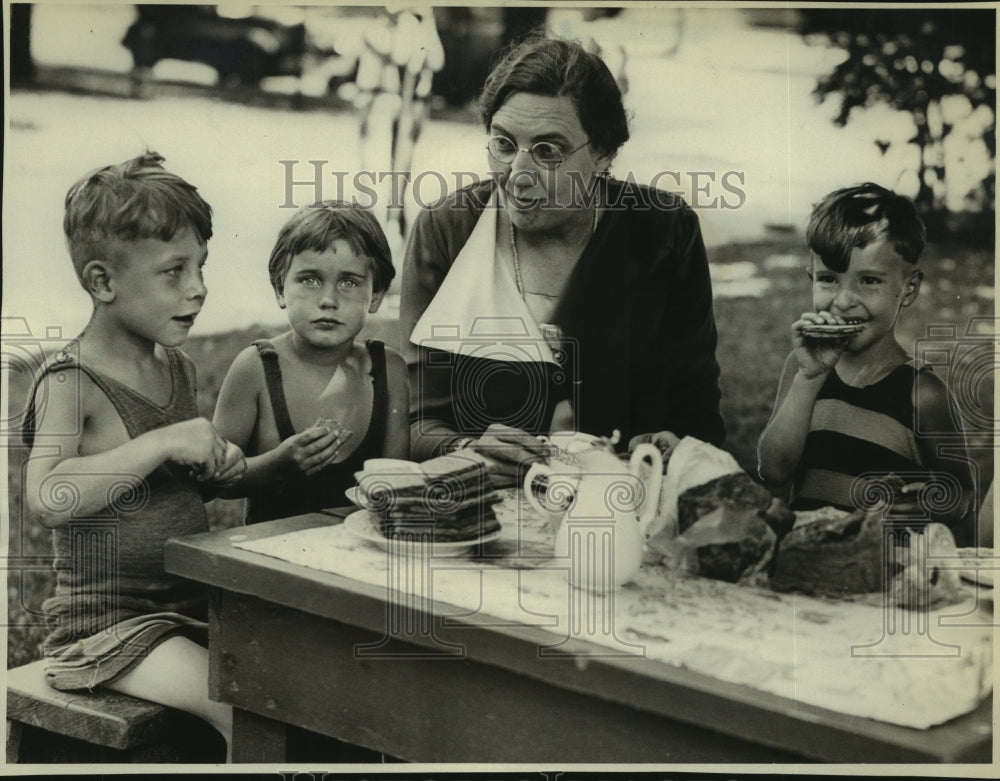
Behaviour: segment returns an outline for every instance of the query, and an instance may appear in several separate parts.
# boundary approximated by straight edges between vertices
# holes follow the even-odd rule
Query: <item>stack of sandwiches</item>
[[[388,538],[402,535],[419,540],[440,543],[476,540],[501,529],[491,505],[499,500],[489,481],[485,461],[475,456],[452,454],[438,457],[419,464],[416,469],[385,472],[357,473],[358,484],[365,507],[377,516],[381,533]]]

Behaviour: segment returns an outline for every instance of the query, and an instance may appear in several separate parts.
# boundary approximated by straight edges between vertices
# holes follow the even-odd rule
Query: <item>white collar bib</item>
[[[412,344],[462,355],[511,362],[557,362],[541,328],[518,292],[512,269],[506,264],[499,263],[496,254],[497,216],[501,208],[495,191],[434,297],[418,321],[410,337]]]

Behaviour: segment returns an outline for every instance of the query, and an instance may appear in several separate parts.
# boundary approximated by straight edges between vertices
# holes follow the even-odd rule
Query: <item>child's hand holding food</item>
[[[285,440],[279,447],[282,459],[288,468],[309,476],[323,469],[335,460],[342,445],[352,436],[352,432],[342,428],[335,419],[318,418],[313,426]]]
[[[213,484],[220,487],[225,487],[233,485],[241,481],[247,471],[247,463],[242,449],[233,443],[223,439],[225,446],[225,454],[222,462],[210,479]]]
[[[845,323],[844,319],[827,311],[819,312],[804,312],[800,318],[792,324],[792,341],[793,351],[799,363],[801,373],[808,379],[813,379],[828,373],[837,363],[846,346],[846,339],[852,334],[862,330],[862,326]]]
[[[192,477],[201,480],[208,480],[226,460],[226,442],[217,432],[211,422],[204,418],[197,417],[157,429],[150,434],[162,438],[167,456],[166,460],[189,468]]]

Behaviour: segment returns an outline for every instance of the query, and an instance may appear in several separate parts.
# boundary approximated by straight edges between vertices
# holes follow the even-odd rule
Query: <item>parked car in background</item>
[[[229,17],[220,15],[216,7],[208,5],[141,5],[137,6],[138,18],[128,29],[122,43],[131,52],[136,70],[150,69],[163,59],[174,59],[205,64],[217,70],[220,84],[228,86],[243,85],[256,87],[265,76],[300,76],[306,45],[305,25],[301,24],[290,25],[259,16]]]

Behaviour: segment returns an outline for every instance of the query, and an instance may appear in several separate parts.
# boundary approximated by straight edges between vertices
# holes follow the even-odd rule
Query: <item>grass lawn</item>
[[[728,245],[709,251],[714,264],[750,262],[771,285],[762,297],[720,298],[714,304],[719,331],[718,360],[722,368],[722,411],[727,427],[727,448],[749,474],[755,474],[756,442],[770,414],[778,378],[790,348],[789,325],[811,305],[802,238],[790,236],[772,240]],[[990,250],[931,244],[924,255],[925,285],[915,305],[904,313],[898,336],[908,350],[934,325],[953,326],[961,336],[973,318],[993,318],[994,257]],[[52,592],[54,577],[47,564],[35,569],[8,569],[9,630],[8,667],[17,666],[39,657],[38,645],[45,633],[39,612],[42,601]],[[234,356],[254,339],[268,334],[254,328],[220,335],[192,338],[184,347],[199,368],[199,409],[210,418],[221,382]],[[26,452],[12,448],[9,462],[10,556],[47,556],[50,552],[49,532],[39,525],[21,522],[21,468]],[[241,522],[241,502],[215,501],[208,506],[212,529],[231,527]],[[993,421],[993,362],[986,377],[979,377],[974,390],[983,420]],[[986,430],[973,441],[978,459],[992,476],[992,430]],[[10,407],[12,414],[23,406],[30,378],[11,374]],[[370,324],[368,334],[395,343],[395,323],[377,319]]]

